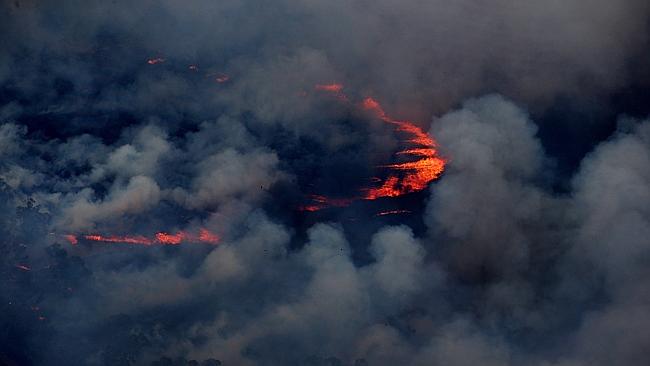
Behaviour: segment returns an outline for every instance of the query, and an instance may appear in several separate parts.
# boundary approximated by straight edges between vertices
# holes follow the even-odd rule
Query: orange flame
[[[437,155],[435,142],[431,137],[412,122],[395,120],[389,117],[378,102],[372,98],[367,98],[361,103],[364,109],[372,111],[385,122],[397,125],[397,130],[411,135],[405,142],[417,146],[399,151],[397,155],[411,155],[419,158],[413,161],[382,166],[404,174],[401,178],[394,174],[390,175],[381,187],[367,189],[364,198],[370,200],[385,197],[394,197],[422,190],[432,181],[438,178],[444,170],[446,161]]]
[[[425,189],[430,182],[440,177],[445,168],[446,161],[437,154],[435,141],[425,132],[413,122],[396,120],[388,116],[379,102],[369,96],[361,102],[361,108],[374,113],[379,119],[396,126],[396,131],[406,134],[408,138],[404,141],[411,146],[395,153],[399,155],[412,157],[416,160],[380,166],[392,171],[379,187],[362,188],[363,196],[359,199],[372,200],[384,197],[395,197]],[[304,211],[316,211],[326,207],[337,207],[346,206],[355,199],[340,200],[336,202],[323,196],[311,196],[312,204],[298,208]],[[342,91],[343,87],[341,84],[334,83],[330,84],[316,84],[315,89],[334,93],[344,101],[348,100]],[[373,182],[379,183],[383,180],[379,178],[373,178]]]
[[[349,205],[353,200],[348,198],[329,198],[325,196],[319,195],[312,195],[310,196],[312,204],[304,206],[298,208],[299,211],[307,211],[311,212],[318,211],[325,208],[332,207],[344,207]]]
[[[434,157],[436,152],[432,149],[428,148],[414,148],[412,149],[408,149],[397,152],[398,155],[403,155],[407,154],[412,155],[416,155],[426,157]]]
[[[315,85],[315,89],[319,91],[321,91],[333,94],[336,98],[343,102],[347,102],[348,100],[347,96],[342,92],[343,88],[343,85],[339,83],[332,83],[328,84],[319,84]]]
[[[185,233],[181,232],[180,232],[176,234],[169,234],[164,232],[160,232],[155,234],[155,240],[163,244],[170,245],[177,245],[181,243],[184,239],[185,237]]]
[[[332,83],[330,84],[317,84],[315,87],[316,90],[324,91],[329,92],[335,93],[339,93],[343,90],[343,85],[338,83]]]
[[[106,243],[118,243],[136,245],[178,245],[184,243],[202,243],[215,245],[219,243],[220,239],[218,235],[211,232],[206,229],[200,229],[199,234],[194,235],[184,231],[180,231],[174,234],[170,234],[165,232],[157,232],[152,239],[141,235],[129,236],[107,236],[96,234],[90,234],[82,236],[85,240]],[[64,236],[72,245],[76,245],[78,242],[77,236],[69,234]]]
[[[69,235],[65,235],[66,240],[67,240],[73,245],[74,245],[78,244],[78,240],[75,235],[73,235],[67,234]]]
[[[381,187],[375,188],[368,188],[364,199],[372,200],[383,197],[395,197],[400,195],[400,191],[398,188],[399,183],[399,179],[395,176],[391,176],[383,183]]]
[[[217,235],[211,232],[206,229],[200,229],[198,238],[200,242],[212,244],[216,244],[220,241],[220,237]]]
[[[143,236],[105,236],[95,234],[91,235],[85,235],[84,239],[91,241],[103,242],[108,243],[121,243],[134,244],[149,245],[153,244],[153,240],[147,238]]]

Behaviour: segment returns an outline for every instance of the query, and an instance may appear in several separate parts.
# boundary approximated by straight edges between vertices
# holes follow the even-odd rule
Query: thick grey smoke
[[[610,141],[604,142],[585,158],[574,179],[573,190],[565,195],[554,195],[540,187],[544,154],[534,134],[536,128],[521,109],[497,96],[490,96],[466,102],[461,110],[448,114],[434,122],[432,131],[452,159],[444,179],[433,187],[427,220],[431,229],[431,243],[444,252],[445,261],[460,282],[488,282],[471,293],[478,305],[479,320],[490,329],[504,327],[497,332],[558,332],[572,342],[557,345],[557,350],[543,349],[544,353],[556,354],[559,364],[644,364],[649,356],[640,344],[649,341],[642,315],[647,297],[643,288],[648,285],[647,261],[650,248],[647,238],[650,216],[647,208],[650,201],[650,142],[648,138],[649,122],[620,121],[621,130]],[[577,324],[574,330],[567,324]],[[544,363],[555,364],[547,359]]]
[[[592,365],[646,365],[650,360],[650,313],[650,123],[646,104],[650,81],[646,71],[650,7],[646,1],[489,2],[462,1],[334,1],[284,0],[268,3],[249,1],[84,1],[58,2],[17,0],[0,4],[0,364],[16,365],[510,365],[567,366]],[[431,134],[448,163],[444,175],[425,192],[312,213],[298,212],[311,193],[346,198],[357,194],[403,143],[393,127],[358,106],[365,97],[375,97],[394,118],[413,118]],[[152,235],[157,232],[197,231],[202,227],[220,235],[219,245],[138,246],[84,243],[83,234]],[[397,208],[411,215],[379,217],[377,211]],[[345,95],[315,86],[343,83]],[[81,242],[71,246],[64,235],[77,234]]]
[[[465,0],[396,3],[392,1],[340,1],[324,3],[313,1],[287,0],[261,5],[254,1],[128,2],[73,1],[63,5],[53,2],[9,1],[2,4],[4,46],[1,78],[28,96],[41,93],[46,84],[51,90],[43,95],[41,103],[56,103],[62,112],[79,110],[90,97],[100,110],[127,109],[155,113],[163,110],[178,117],[204,107],[196,100],[174,109],[177,97],[193,93],[202,98],[225,100],[233,108],[251,109],[263,119],[278,118],[285,122],[313,110],[298,102],[296,90],[324,79],[341,79],[356,89],[375,94],[403,111],[441,112],[471,94],[494,90],[529,101],[550,100],[558,94],[578,95],[586,90],[599,92],[624,85],[638,72],[629,70],[631,58],[639,54],[648,41],[647,23],[648,3],[640,0],[608,1],[571,0],[558,3],[496,1],[486,4]],[[156,56],[187,63],[197,63],[205,72],[228,72],[238,79],[231,91],[216,97],[194,91],[191,84],[174,74],[155,75],[144,73],[125,86],[118,79],[134,70],[134,66]],[[78,94],[62,100],[56,97],[63,78]],[[22,111],[20,101],[2,108],[10,116]],[[44,76],[38,69],[42,63],[50,64],[53,72]],[[98,81],[111,83],[100,90],[95,90]],[[304,120],[294,128],[308,132]],[[97,63],[103,66],[101,76],[96,71]]]
[[[522,265],[528,263],[532,242],[539,236],[534,227],[543,213],[544,193],[533,184],[543,165],[543,153],[541,145],[535,137],[536,128],[521,109],[497,96],[466,102],[463,109],[446,115],[434,122],[431,135],[436,136],[444,154],[450,157],[450,163],[444,180],[437,184],[429,210],[431,228],[440,232],[453,244],[448,248],[453,263],[462,271],[468,271],[470,275],[479,276],[482,271],[495,272],[500,274],[517,273]]]

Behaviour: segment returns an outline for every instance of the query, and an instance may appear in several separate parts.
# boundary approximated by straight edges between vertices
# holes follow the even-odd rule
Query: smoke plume
[[[650,5],[644,0],[568,0],[563,2],[503,1],[339,1],[281,0],[270,3],[255,1],[42,1],[14,0],[0,3],[0,365],[372,365],[534,365],[538,366],[645,365],[650,361],[650,102],[649,43]]]

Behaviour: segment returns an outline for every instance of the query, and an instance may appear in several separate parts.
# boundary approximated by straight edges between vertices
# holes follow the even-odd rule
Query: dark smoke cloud
[[[646,234],[650,224],[648,210],[650,145],[648,138],[648,122],[620,121],[621,130],[609,141],[601,143],[583,162],[573,181],[573,190],[567,195],[553,195],[534,178],[542,175],[544,154],[534,134],[535,127],[521,109],[499,97],[491,96],[466,102],[461,110],[448,114],[434,122],[432,132],[453,159],[444,179],[433,187],[427,218],[432,233],[431,242],[443,251],[443,256],[460,283],[482,283],[480,288],[471,288],[471,295],[479,309],[479,321],[508,333],[528,332],[574,339],[568,345],[557,344],[559,364],[609,364],[614,363],[643,364],[649,356],[639,345],[648,338],[637,319],[647,297],[640,288],[647,286],[648,247]],[[616,338],[617,332],[635,334],[615,345],[598,343]],[[577,331],[567,325],[579,323]],[[555,364],[547,359],[544,364]]]
[[[251,1],[71,1],[66,3],[16,0],[0,4],[0,365],[516,365],[565,366],[649,363],[650,137],[648,28],[650,9],[646,1],[569,0],[559,3],[446,1],[333,1],[283,0],[269,4]],[[426,192],[313,213],[296,212],[310,194],[353,197],[400,146],[400,138],[387,123],[356,106],[366,96],[377,98],[392,117],[418,119],[449,161],[444,175]],[[85,243],[71,247],[63,235],[93,233],[145,235],[206,228],[221,235],[219,246],[133,247]],[[345,97],[319,90],[314,85],[344,83]],[[410,216],[376,217],[377,210],[397,208],[410,210]]]

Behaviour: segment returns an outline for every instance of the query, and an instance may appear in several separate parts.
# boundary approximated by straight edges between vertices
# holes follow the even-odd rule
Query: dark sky
[[[646,365],[650,363],[650,100],[650,5],[644,0],[489,1],[393,0],[163,1],[14,1],[0,1],[0,365],[434,365],[541,366]],[[358,106],[368,96],[379,101],[390,118],[411,121],[436,140],[438,152],[448,160],[444,174],[424,190],[393,198],[357,200],[311,213],[299,210],[315,194],[343,200],[358,196],[401,147],[403,136],[378,116]],[[157,231],[198,233],[203,229],[220,235],[219,245],[184,242],[175,246],[96,243],[82,238],[85,234],[152,237]],[[340,94],[315,87],[340,83]],[[72,233],[81,240],[75,247],[64,237]]]

